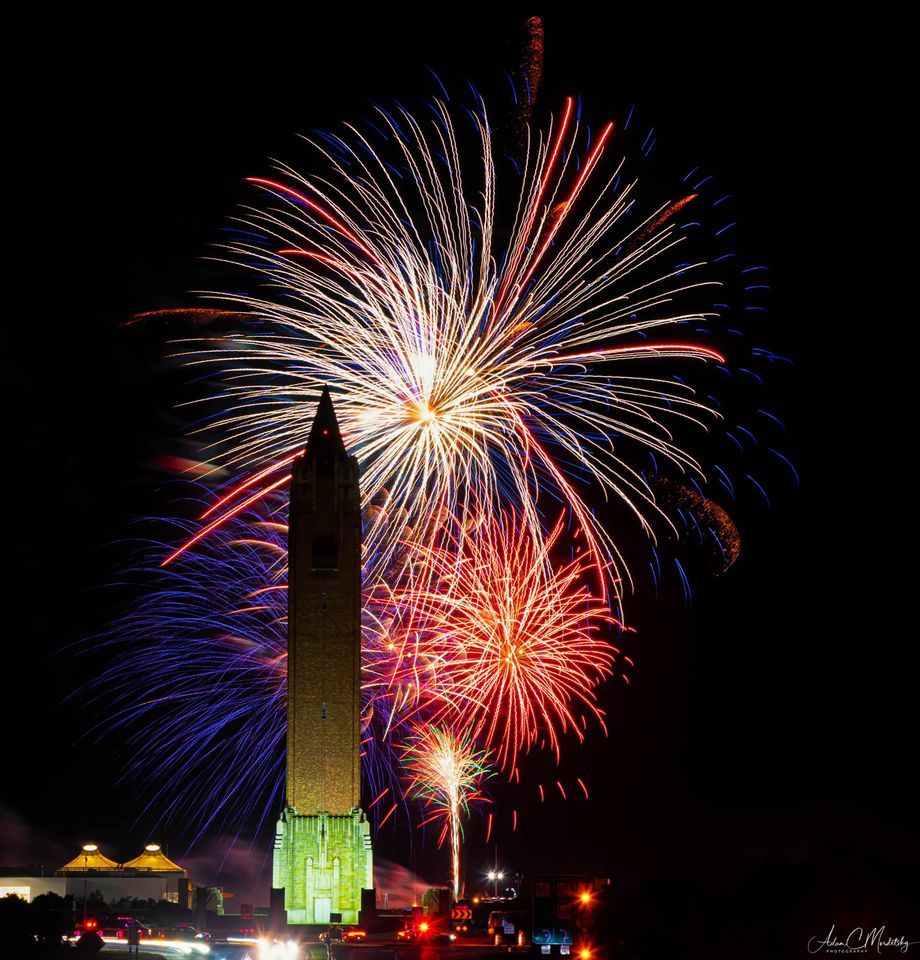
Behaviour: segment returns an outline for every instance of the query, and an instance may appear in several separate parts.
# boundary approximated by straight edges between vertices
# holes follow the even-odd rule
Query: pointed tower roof
[[[118,864],[105,856],[94,843],[88,843],[83,845],[80,853],[72,860],[60,868],[60,871],[73,871],[82,872],[94,870],[99,871],[110,871],[118,868]]]
[[[308,439],[307,450],[307,455],[323,452],[332,453],[345,452],[345,448],[340,431],[328,386],[324,386],[320,398]]]
[[[185,869],[172,861],[163,854],[159,845],[154,843],[148,843],[140,855],[122,865],[125,869],[143,870],[163,872],[176,872],[185,873]]]

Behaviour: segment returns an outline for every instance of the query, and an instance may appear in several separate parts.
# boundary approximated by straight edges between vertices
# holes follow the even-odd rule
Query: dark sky
[[[793,859],[873,851],[882,873],[916,851],[914,804],[903,779],[909,758],[907,628],[893,629],[896,574],[882,538],[897,512],[876,476],[894,468],[871,424],[889,374],[854,331],[863,322],[875,260],[865,245],[857,192],[861,154],[878,130],[848,115],[848,91],[819,31],[801,33],[778,21],[747,30],[728,22],[639,20],[546,15],[546,64],[538,111],[543,117],[569,93],[581,94],[597,117],[636,105],[659,132],[660,151],[683,170],[698,162],[717,173],[737,198],[746,252],[772,268],[770,345],[797,361],[778,389],[802,486],[777,485],[772,509],[748,509],[741,518],[744,555],[727,577],[698,581],[692,606],[641,595],[635,600],[642,655],[631,688],[607,692],[611,736],[592,739],[577,760],[590,774],[593,800],[528,809],[517,834],[503,838],[502,859],[529,871],[545,860],[635,879],[673,870],[720,876],[774,853]],[[133,312],[189,303],[186,293],[212,278],[200,259],[222,221],[245,195],[241,179],[294,152],[295,133],[366,114],[370,100],[423,97],[434,90],[426,65],[459,84],[467,77],[489,91],[517,61],[515,17],[460,13],[450,18],[346,14],[325,21],[266,12],[264,19],[160,20],[111,38],[108,23],[76,18],[31,41],[44,94],[24,81],[17,113],[24,122],[8,199],[20,212],[3,338],[7,421],[5,704],[7,739],[2,794],[7,863],[53,858],[91,835],[126,857],[146,838],[143,824],[132,828],[136,788],[118,783],[106,750],[78,740],[86,716],[61,699],[86,680],[84,662],[61,657],[60,650],[100,625],[109,613],[97,588],[111,575],[109,544],[131,518],[157,507],[157,478],[146,465],[156,453],[177,452],[176,375],[158,367],[159,341],[117,328]]]

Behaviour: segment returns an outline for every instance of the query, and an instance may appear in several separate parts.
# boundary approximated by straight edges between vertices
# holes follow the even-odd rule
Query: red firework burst
[[[427,681],[426,694],[433,700],[434,720],[447,720],[494,750],[494,762],[506,771],[514,769],[518,757],[543,741],[559,756],[561,734],[571,731],[582,740],[586,714],[604,722],[596,702],[595,687],[611,672],[618,651],[603,635],[606,625],[617,623],[606,604],[587,586],[594,566],[586,551],[566,563],[554,563],[552,555],[564,527],[562,518],[544,541],[535,541],[525,523],[507,514],[496,519],[479,522],[460,539],[436,546],[415,545],[426,569],[421,584],[394,591],[391,602],[398,607],[412,609],[412,632],[426,636],[427,648],[440,650],[440,667]]]

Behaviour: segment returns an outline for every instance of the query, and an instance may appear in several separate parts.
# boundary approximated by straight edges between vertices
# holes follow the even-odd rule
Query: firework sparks
[[[523,122],[532,112],[542,61],[542,32],[534,19],[522,79],[520,155],[506,165],[482,104],[459,120],[439,101],[416,117],[399,107],[339,136],[314,135],[325,169],[309,177],[281,164],[270,177],[250,178],[264,202],[248,211],[225,256],[256,271],[269,292],[215,295],[230,308],[151,311],[133,322],[180,322],[195,329],[188,362],[222,365],[221,413],[208,419],[209,459],[237,477],[209,495],[196,522],[175,524],[181,535],[138,572],[153,583],[144,599],[111,631],[124,646],[98,685],[124,723],[144,730],[145,762],[174,797],[173,811],[193,806],[238,821],[264,799],[266,817],[280,795],[284,766],[287,590],[286,487],[323,383],[334,386],[345,442],[361,462],[364,517],[362,676],[362,756],[374,812],[386,823],[404,800],[394,772],[400,762],[412,773],[411,791],[443,816],[457,894],[461,820],[490,764],[520,784],[519,758],[547,746],[559,758],[564,734],[583,739],[590,720],[605,726],[595,693],[620,656],[605,635],[621,626],[619,604],[628,569],[613,538],[590,508],[603,497],[625,503],[654,542],[657,518],[677,530],[673,514],[704,524],[728,569],[738,553],[737,531],[722,509],[699,494],[691,514],[683,507],[703,473],[683,433],[708,429],[718,401],[689,378],[702,363],[723,363],[719,351],[674,334],[677,326],[708,336],[710,273],[684,247],[683,213],[701,204],[702,179],[641,213],[613,123],[590,130],[571,98],[542,134]],[[256,755],[248,779],[214,766],[218,743],[232,746],[220,756]],[[676,470],[683,483],[663,479],[659,468]]]
[[[141,560],[126,579],[142,584],[143,593],[102,638],[115,654],[91,687],[89,701],[107,705],[98,735],[115,728],[129,762],[143,758],[135,773],[144,777],[152,798],[169,797],[169,804],[158,809],[163,820],[192,809],[204,812],[201,830],[217,818],[226,827],[274,814],[283,792],[286,730],[288,542],[288,496],[280,490],[252,505],[165,569],[158,561],[163,544],[144,542]],[[423,637],[394,643],[391,620],[372,595],[365,598],[362,631],[362,767],[367,787],[378,794],[397,785],[398,760],[389,736],[407,716],[415,715],[425,684],[439,662],[439,650],[426,648]],[[193,529],[194,523],[173,521],[170,528],[183,532]],[[238,757],[248,758],[243,768],[236,767]]]
[[[592,689],[611,669],[617,650],[598,635],[602,623],[615,623],[606,606],[583,585],[591,564],[584,555],[555,568],[549,561],[562,533],[561,521],[542,544],[535,544],[523,525],[506,520],[479,524],[472,537],[439,547],[406,546],[428,570],[425,590],[408,578],[365,592],[362,631],[362,757],[367,788],[378,798],[397,785],[400,760],[398,748],[408,726],[434,722],[469,731],[510,775],[520,754],[546,741],[558,756],[561,736],[569,730],[582,740],[586,711],[603,722]],[[145,586],[145,596],[109,632],[117,653],[94,687],[94,697],[104,697],[117,726],[130,738],[143,736],[145,765],[178,809],[190,799],[226,824],[243,822],[263,800],[262,815],[267,816],[283,785],[287,670],[287,495],[279,491],[250,507],[164,569],[152,560],[134,570]],[[217,743],[236,745],[224,755],[254,757],[254,780],[213,766]],[[160,544],[152,544],[146,554],[155,556]]]
[[[226,827],[273,817],[282,798],[285,757],[286,664],[286,526],[278,521],[285,499],[277,495],[260,502],[258,513],[246,513],[165,571],[158,564],[163,544],[145,541],[140,548],[142,558],[124,580],[137,583],[143,591],[123,617],[113,623],[103,638],[113,655],[88,692],[87,701],[106,707],[96,735],[118,731],[117,747],[127,762],[124,768],[141,778],[158,822],[181,818],[192,821],[202,831],[215,821]],[[169,529],[188,531],[194,524],[173,521]]]
[[[468,814],[471,804],[482,797],[480,786],[490,775],[488,764],[489,752],[478,748],[470,736],[457,734],[447,727],[432,725],[416,728],[404,747],[403,761],[410,777],[407,794],[424,801],[425,805],[436,810],[434,816],[444,817],[444,828],[441,837],[450,836],[452,884],[454,899],[458,899],[460,891],[460,842],[462,835],[462,817]]]
[[[598,572],[612,570],[615,584],[623,561],[612,539],[590,511],[575,473],[629,504],[650,533],[655,495],[628,455],[641,447],[691,473],[701,468],[673,437],[679,423],[705,424],[711,414],[685,383],[669,378],[674,362],[723,360],[710,347],[654,335],[706,315],[678,305],[708,283],[696,264],[671,265],[681,241],[672,219],[685,200],[671,201],[642,219],[634,215],[634,182],[619,186],[623,160],[600,174],[615,137],[610,123],[592,139],[569,99],[557,123],[545,134],[531,137],[511,201],[516,206],[507,247],[498,245],[504,184],[493,158],[492,133],[484,107],[471,114],[477,173],[469,175],[470,161],[447,107],[434,104],[430,125],[402,110],[379,113],[386,144],[376,147],[371,133],[350,126],[348,136],[315,138],[330,173],[311,179],[281,165],[275,178],[251,179],[270,199],[265,209],[249,211],[246,238],[228,247],[228,255],[257,268],[277,294],[270,298],[222,296],[258,321],[255,329],[194,351],[191,361],[224,363],[227,383],[223,398],[232,409],[213,426],[233,440],[229,461],[265,471],[265,463],[281,462],[300,446],[321,383],[332,383],[343,392],[337,406],[348,445],[362,463],[362,491],[369,502],[386,495],[389,512],[402,513],[420,541],[433,540],[432,518],[465,516],[474,494],[490,513],[513,507],[538,541],[543,535],[538,503],[544,491],[560,496],[583,531]],[[366,532],[366,575],[371,582],[391,563],[396,545],[389,527],[371,522]],[[233,517],[232,495],[201,533],[202,537]],[[633,368],[651,361],[656,374],[642,377]],[[247,504],[263,487],[246,480]]]
[[[434,588],[414,586],[392,592],[394,604],[411,608],[414,630],[430,637],[426,645],[441,650],[441,665],[427,688],[435,718],[446,717],[494,751],[496,765],[511,772],[520,756],[545,739],[559,757],[561,735],[570,730],[581,740],[585,712],[604,723],[593,692],[600,681],[611,673],[617,650],[601,636],[601,626],[616,623],[607,606],[586,585],[592,565],[584,552],[567,563],[555,566],[550,558],[564,529],[561,519],[544,541],[536,544],[522,524],[505,514],[498,520],[481,522],[470,535],[448,547],[417,547],[433,575]]]

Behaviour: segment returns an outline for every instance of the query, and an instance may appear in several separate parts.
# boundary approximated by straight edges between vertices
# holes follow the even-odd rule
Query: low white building
[[[190,907],[192,886],[186,870],[166,857],[158,845],[151,843],[135,858],[120,864],[103,855],[97,844],[84,844],[75,858],[57,870],[47,873],[43,870],[18,873],[9,869],[0,871],[0,897],[13,894],[30,902],[36,897],[50,892],[62,896],[70,895],[79,900],[97,890],[107,902],[124,898],[165,900]]]

